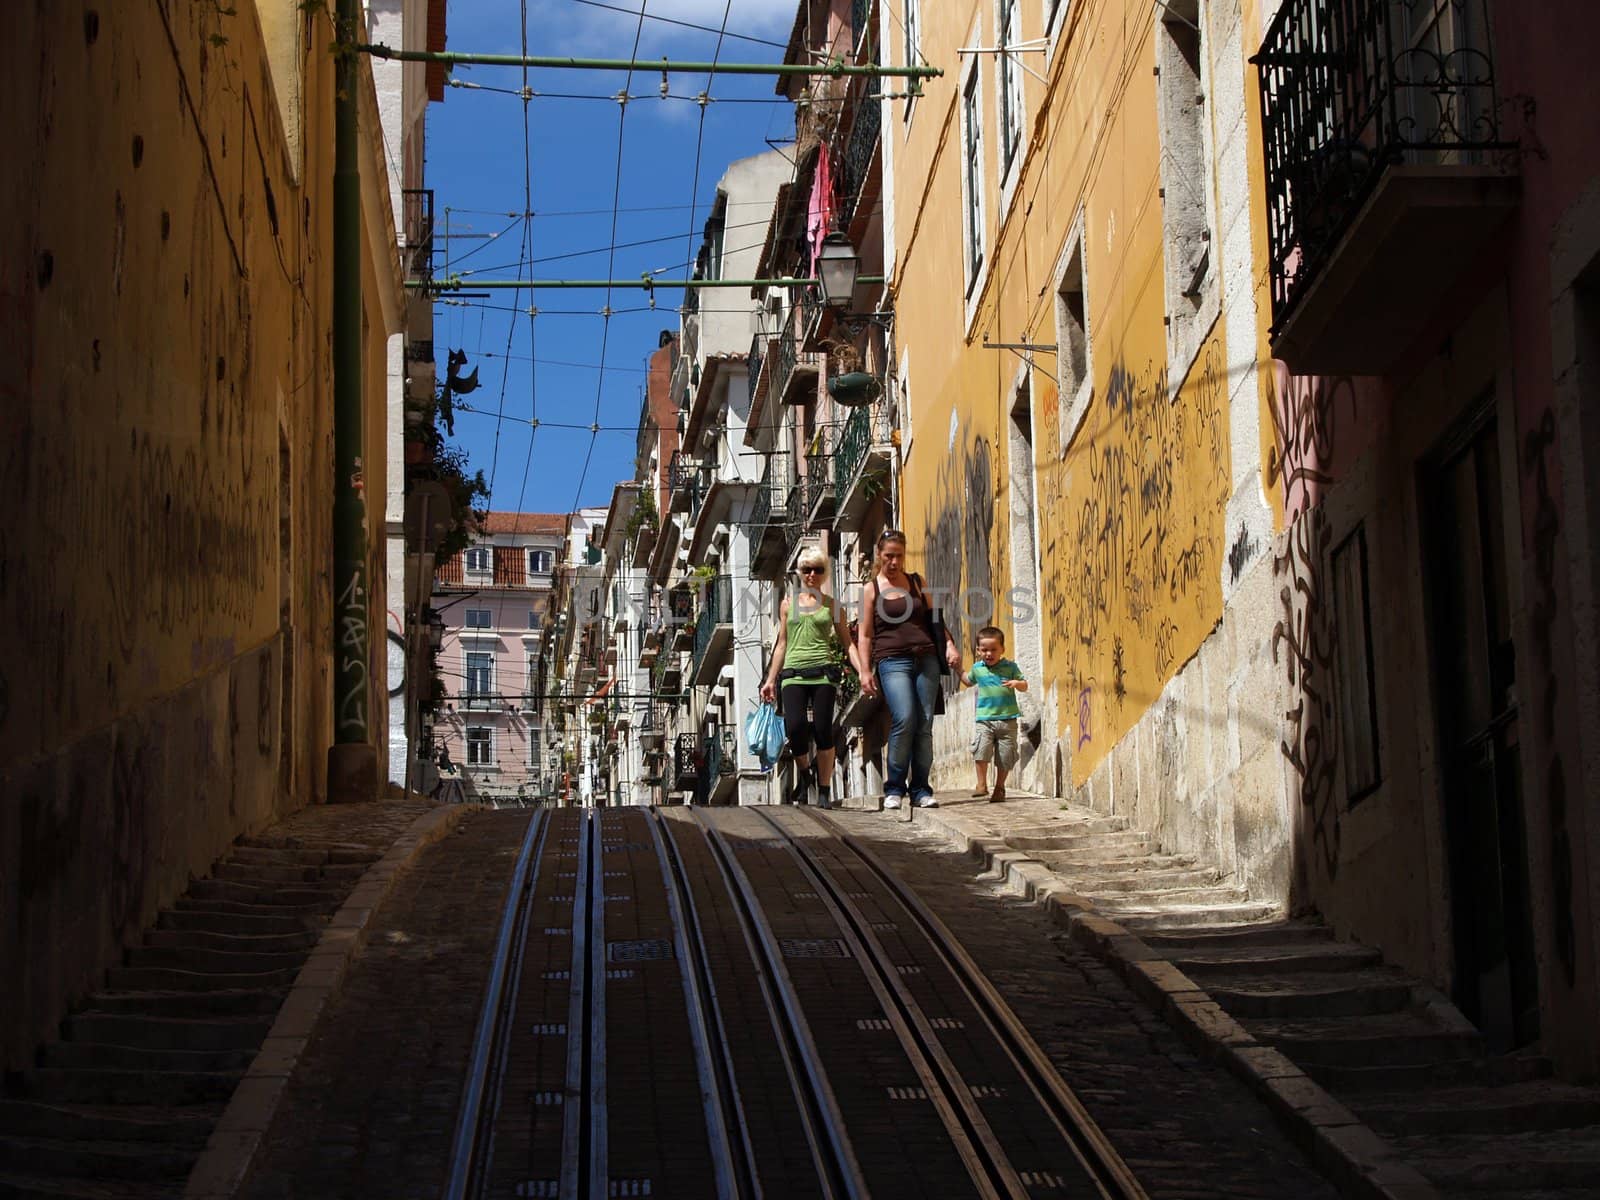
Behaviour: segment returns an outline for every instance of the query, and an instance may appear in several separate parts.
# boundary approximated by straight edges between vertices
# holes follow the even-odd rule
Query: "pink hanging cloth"
[[[823,241],[831,229],[835,215],[829,151],[824,142],[818,149],[818,158],[808,205],[807,240],[810,251],[809,274],[815,275],[816,263]]]

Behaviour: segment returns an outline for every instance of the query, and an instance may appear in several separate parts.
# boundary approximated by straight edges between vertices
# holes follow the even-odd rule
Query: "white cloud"
[[[640,56],[655,56],[688,46],[709,55],[718,29],[725,27],[728,32],[782,43],[788,38],[797,10],[796,0],[718,0],[643,0],[646,19],[641,27],[638,14],[641,0],[604,0],[614,7],[604,8],[571,0],[539,0],[535,27],[543,26],[540,41],[553,43],[544,53],[626,57],[636,34],[640,37]],[[769,61],[778,57],[778,49],[728,37],[723,42],[722,57]],[[700,29],[686,28],[684,24],[704,27]]]

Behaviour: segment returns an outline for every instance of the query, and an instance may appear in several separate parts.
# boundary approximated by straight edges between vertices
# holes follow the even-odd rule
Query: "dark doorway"
[[[1450,883],[1454,960],[1454,1000],[1498,1051],[1524,1045],[1538,1037],[1538,1002],[1524,814],[1520,784],[1518,717],[1502,504],[1502,471],[1491,398],[1484,399],[1470,419],[1424,464],[1422,480],[1430,639]]]

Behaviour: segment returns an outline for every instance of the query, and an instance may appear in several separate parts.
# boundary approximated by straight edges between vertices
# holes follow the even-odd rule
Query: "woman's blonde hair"
[[[796,563],[797,568],[802,568],[808,566],[821,567],[825,572],[829,565],[828,557],[823,551],[815,547],[811,547],[801,552]]]

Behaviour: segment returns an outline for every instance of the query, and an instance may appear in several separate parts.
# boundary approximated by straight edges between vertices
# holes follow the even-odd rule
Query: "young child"
[[[987,797],[993,802],[1005,801],[1005,781],[1019,754],[1018,727],[1020,712],[1015,693],[1027,690],[1028,684],[1016,663],[1003,657],[1005,644],[1003,631],[993,625],[978,630],[976,645],[977,661],[962,677],[962,682],[978,689],[975,714],[976,726],[972,747],[976,773],[976,785],[972,793],[973,798]],[[987,769],[992,760],[996,766],[995,785],[991,795],[988,788]]]

